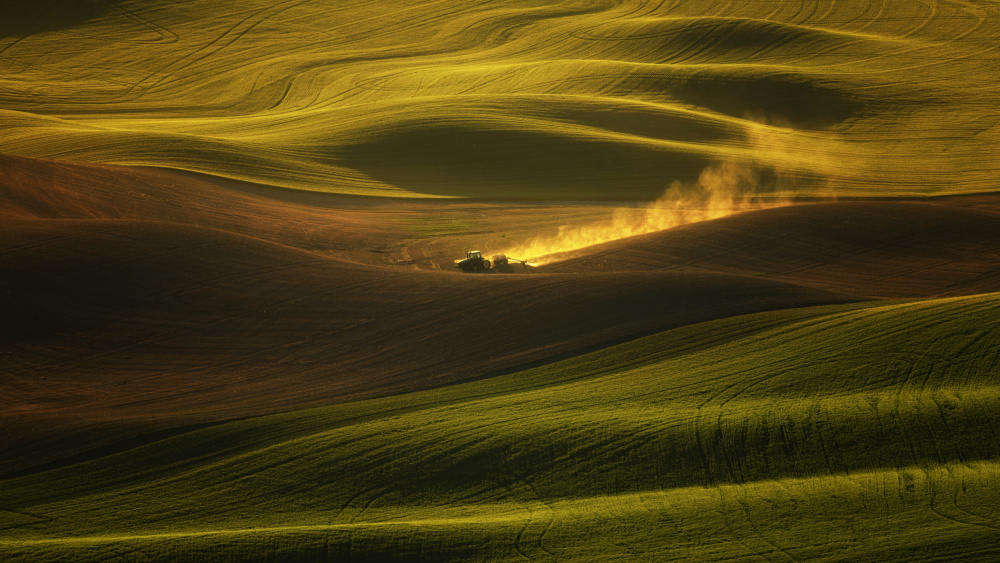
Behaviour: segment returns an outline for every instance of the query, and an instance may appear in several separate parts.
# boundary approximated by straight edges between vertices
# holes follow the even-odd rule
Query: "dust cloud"
[[[625,238],[664,230],[687,224],[719,218],[742,212],[791,204],[791,200],[764,198],[760,173],[752,166],[734,163],[721,163],[703,170],[694,186],[675,181],[660,198],[644,206],[617,208],[609,220],[578,226],[563,225],[555,235],[540,237],[504,250],[505,255],[522,259],[535,266],[547,264],[571,258],[582,253],[576,252],[591,246]]]

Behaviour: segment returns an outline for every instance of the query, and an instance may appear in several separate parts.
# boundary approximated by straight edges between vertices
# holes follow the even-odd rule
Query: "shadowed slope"
[[[426,387],[488,375],[520,365],[670,327],[747,312],[846,300],[835,294],[750,277],[649,272],[623,275],[471,276],[359,265],[221,231],[154,222],[8,219],[4,223],[0,252],[4,275],[0,285],[4,313],[0,329],[4,403],[4,471],[21,468],[148,431]]]
[[[7,410],[4,414],[5,471],[21,469],[155,431],[438,385],[497,373],[666,328],[753,311],[841,301],[852,295],[915,295],[988,290],[994,282],[996,238],[993,199],[983,196],[948,204],[862,203],[819,204],[756,212],[606,245],[590,257],[549,267],[553,275],[475,276],[388,266],[377,250],[412,235],[412,224],[452,207],[307,195],[260,186],[229,190],[213,180],[164,171],[46,162],[4,156],[0,176],[4,321],[0,327]],[[459,204],[465,216],[495,215],[512,224],[539,212],[533,207]],[[499,231],[491,223],[476,223],[458,241],[491,240]],[[554,217],[563,207],[546,205],[541,214]]]
[[[36,160],[0,154],[0,214],[20,219],[86,219],[160,221],[217,229],[354,260],[373,260],[372,252],[408,235],[408,225],[426,209],[395,202],[321,194],[227,181],[222,179],[167,170]]]
[[[33,35],[74,27],[107,15],[115,9],[123,0],[6,0],[0,7],[0,39],[22,40]]]
[[[909,297],[959,295],[1000,290],[1000,215],[996,208],[997,196],[937,202],[845,202],[801,205],[748,213],[592,247],[582,256],[544,267],[545,272],[591,271],[710,271],[762,276],[792,283],[871,297]]]
[[[0,552],[9,558],[58,557],[96,561],[122,551],[221,560],[250,557],[294,561],[359,558],[419,561],[577,559],[729,561],[750,559],[927,561],[997,556],[1000,527],[996,510],[1000,447],[995,428],[1000,299],[994,294],[902,304],[831,306],[731,318],[674,330],[527,372],[430,391],[242,421],[198,431],[90,463],[9,481],[0,492]]]
[[[162,170],[43,161],[0,155],[0,213],[14,217],[42,219],[121,219],[165,221],[224,230],[358,262],[384,265],[391,263],[450,269],[452,260],[472,247],[489,251],[548,232],[565,223],[576,225],[608,218],[612,206],[527,205],[480,203],[397,201],[307,193]],[[589,248],[582,257],[544,267],[544,271],[589,273],[662,269],[708,271],[765,277],[862,296],[917,297],[966,294],[997,290],[1000,264],[1000,195],[980,195],[920,202],[833,202],[758,211]]]

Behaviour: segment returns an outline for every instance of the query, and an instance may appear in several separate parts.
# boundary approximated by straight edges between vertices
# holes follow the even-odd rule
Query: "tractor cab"
[[[481,251],[476,250],[467,252],[467,258],[456,263],[456,267],[461,269],[466,272],[476,272],[482,270],[488,270],[491,268],[491,264],[489,260],[482,257]]]

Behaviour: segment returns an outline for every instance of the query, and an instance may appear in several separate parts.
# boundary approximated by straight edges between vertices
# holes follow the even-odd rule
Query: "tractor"
[[[456,267],[459,268],[465,272],[485,270],[489,270],[492,265],[490,260],[483,258],[481,252],[477,250],[467,252],[467,258],[457,262]]]
[[[466,259],[455,261],[456,267],[466,272],[473,272],[483,270],[489,270],[493,267],[505,267],[512,261],[521,263],[523,267],[527,269],[528,265],[525,261],[512,258],[508,258],[505,254],[494,255],[491,260],[483,257],[481,251],[468,251]],[[511,271],[504,268],[500,271]]]

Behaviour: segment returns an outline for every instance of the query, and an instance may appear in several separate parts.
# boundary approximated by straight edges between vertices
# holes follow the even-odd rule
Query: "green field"
[[[1000,293],[960,298],[818,307],[735,317],[669,331],[554,364],[496,378],[422,392],[251,419],[206,428],[84,464],[5,481],[0,493],[0,555],[6,561],[205,560],[313,561],[686,560],[873,560],[938,561],[956,557],[989,560],[1000,556],[1000,468],[995,430],[1000,368]]]
[[[690,183],[711,163],[728,162],[751,167],[761,175],[760,193],[803,196],[922,196],[996,190],[1000,56],[996,49],[1000,8],[993,0],[867,3],[854,0],[753,2],[609,0],[512,0],[446,1],[190,0],[183,2],[124,0],[7,0],[0,8],[0,130],[0,152],[47,159],[145,165],[197,171],[280,186],[339,193],[389,196],[652,200],[677,181]]]

